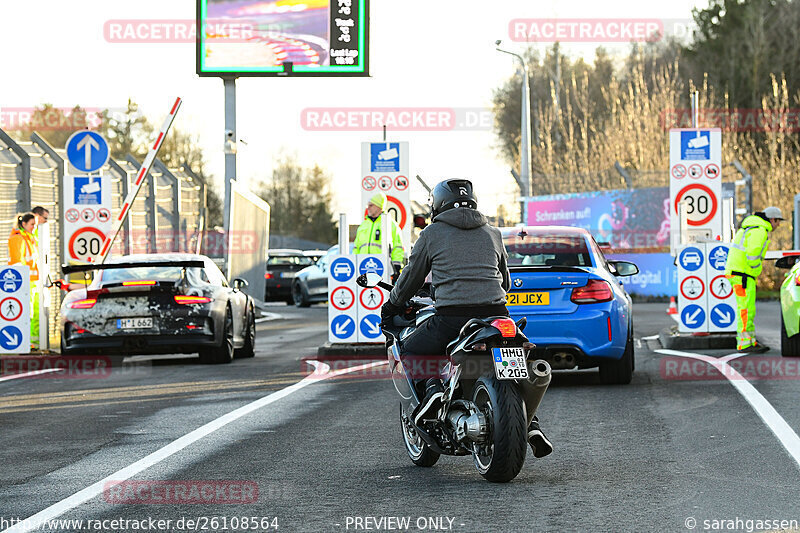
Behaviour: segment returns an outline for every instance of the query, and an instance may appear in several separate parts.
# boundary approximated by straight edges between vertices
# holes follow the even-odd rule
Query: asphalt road
[[[302,310],[281,306],[269,307],[282,317],[258,324],[257,357],[217,366],[202,365],[190,358],[134,358],[109,373],[55,372],[0,383],[0,531],[12,520],[40,516],[83,523],[51,523],[49,531],[272,531],[344,531],[437,530],[474,531],[743,531],[780,530],[780,520],[799,520],[800,450],[798,446],[800,382],[797,360],[781,358],[779,351],[730,361],[747,379],[726,378],[692,355],[659,353],[659,342],[646,339],[673,323],[660,303],[635,305],[636,374],[628,386],[600,386],[596,371],[557,372],[539,412],[543,427],[555,446],[553,455],[538,460],[529,455],[519,477],[503,486],[483,481],[468,458],[444,457],[430,470],[412,466],[400,441],[397,401],[392,386],[369,369],[319,381],[302,381],[314,368],[303,359],[314,359],[317,347],[326,340],[326,310],[322,305]],[[778,303],[759,301],[756,322],[760,339],[779,348]],[[731,351],[706,351],[702,354],[722,358]],[[128,480],[115,489],[105,484],[107,480]],[[184,496],[168,503],[170,490]]]

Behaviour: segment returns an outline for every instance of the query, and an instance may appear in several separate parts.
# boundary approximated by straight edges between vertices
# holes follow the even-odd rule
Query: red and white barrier
[[[158,152],[161,147],[166,136],[182,103],[182,99],[179,96],[176,100],[170,112],[166,118],[159,132],[157,139],[149,151],[134,182],[133,186],[124,200],[119,214],[115,220],[111,232],[107,235],[103,244],[98,258],[96,262],[100,264],[104,263],[110,252],[111,246],[122,226],[138,193],[140,190],[145,178],[157,156]]]

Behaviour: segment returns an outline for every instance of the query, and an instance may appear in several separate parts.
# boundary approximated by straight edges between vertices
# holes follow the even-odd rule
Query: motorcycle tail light
[[[604,280],[590,279],[584,287],[573,288],[570,300],[574,303],[581,304],[596,303],[610,301],[613,296],[611,289],[608,283]]]
[[[492,320],[491,325],[496,328],[500,331],[502,336],[508,338],[512,338],[516,336],[516,325],[513,320],[509,319],[497,319],[493,321]]]
[[[88,299],[83,299],[72,302],[68,304],[68,307],[72,309],[90,309],[96,304],[97,300],[96,298],[86,298]]]
[[[200,296],[174,295],[174,301],[179,304],[187,304],[185,305],[207,303],[211,302],[211,298],[207,297]]]

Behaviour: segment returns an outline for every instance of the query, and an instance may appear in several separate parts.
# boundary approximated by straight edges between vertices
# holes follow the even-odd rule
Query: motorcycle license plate
[[[131,318],[117,319],[117,329],[148,329],[153,327],[153,317],[143,317],[141,318]]]
[[[528,379],[528,369],[526,363],[525,354],[523,348],[518,347],[512,348],[493,348],[493,352],[494,366],[497,379]]]

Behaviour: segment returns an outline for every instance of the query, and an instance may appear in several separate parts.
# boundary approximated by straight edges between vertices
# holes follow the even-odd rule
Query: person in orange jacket
[[[16,226],[12,231],[8,241],[9,253],[8,265],[25,264],[30,268],[30,299],[31,321],[30,333],[32,349],[38,347],[39,333],[39,304],[38,285],[39,273],[37,260],[38,256],[37,240],[34,234],[36,223],[36,215],[32,213],[26,213],[18,216]]]

